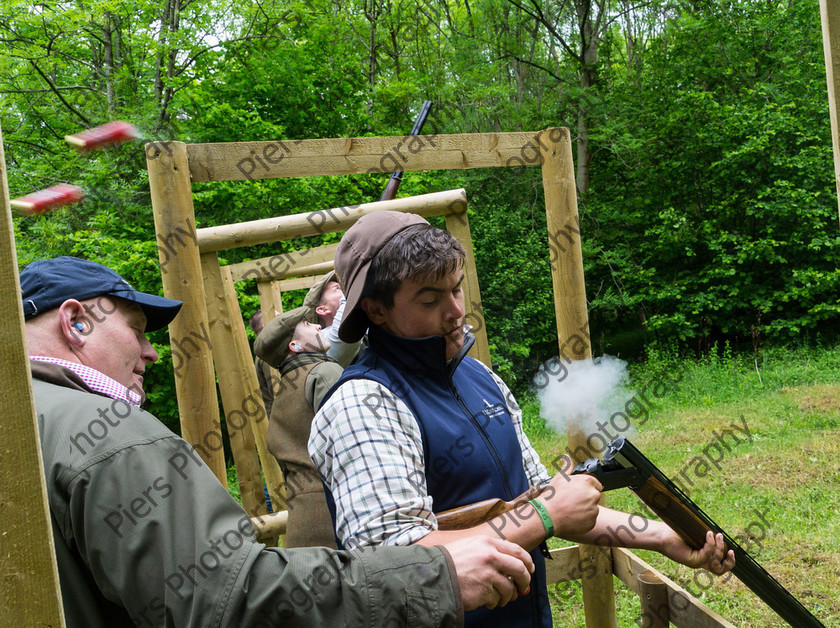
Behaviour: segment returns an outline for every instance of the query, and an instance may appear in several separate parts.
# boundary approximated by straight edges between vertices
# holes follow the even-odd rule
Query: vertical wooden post
[[[275,312],[282,313],[282,302],[279,281],[258,281],[257,285],[260,298],[260,306],[263,316],[263,324],[266,325],[276,316]]]
[[[31,376],[26,348],[23,313],[2,138],[0,130],[0,256],[0,306],[4,323],[0,328],[0,379],[3,383],[4,394],[0,395],[0,416],[4,417],[5,428],[0,449],[0,527],[2,538],[0,590],[0,616],[15,625],[38,626],[64,626],[64,620],[40,443],[32,395]]]
[[[273,298],[274,306],[276,313],[272,312],[270,318],[274,318],[278,314],[283,312],[282,293],[281,285],[279,281],[271,281],[271,291]]]
[[[269,451],[267,445],[267,433],[269,418],[266,414],[248,343],[231,273],[229,268],[221,267],[220,272],[227,313],[229,318],[231,350],[233,359],[225,370],[225,381],[228,375],[235,374],[231,379],[234,386],[241,387],[240,393],[245,408],[247,399],[252,399],[258,404],[262,412],[244,412],[251,428],[268,490],[272,503],[278,505],[285,504],[285,491],[284,476],[276,459]],[[223,374],[219,375],[221,385]]]
[[[667,628],[670,624],[668,600],[668,590],[664,582],[652,571],[648,570],[639,574],[637,578],[639,586],[639,591],[641,612],[640,616],[641,624],[645,628]]]
[[[205,295],[201,270],[186,145],[181,142],[162,142],[146,144],[147,164],[164,293],[167,297],[183,301],[184,305],[169,327],[182,437],[193,445],[223,485],[228,486],[223,450],[202,446],[206,442],[221,440],[218,403],[211,345],[209,341],[209,323],[205,307]]]
[[[554,128],[541,131],[538,137],[542,159],[542,174],[546,205],[547,225],[560,359],[578,360],[591,359],[591,343],[589,338],[588,317],[574,169],[568,128]],[[612,564],[610,548],[584,545],[579,545],[582,572],[587,575],[582,579],[586,626],[592,628],[606,628],[617,627],[612,576]],[[569,450],[576,451],[580,447],[588,450],[587,435],[572,427],[568,435]]]
[[[217,252],[201,253],[202,273],[205,285],[206,307],[211,344],[215,347],[215,362],[221,366],[218,376],[220,393],[226,413],[226,425],[236,470],[242,504],[251,517],[267,514],[266,501],[254,437],[250,424],[245,415],[255,410],[265,416],[265,411],[262,405],[262,398],[257,389],[258,406],[244,401],[248,395],[243,386],[240,370],[236,366],[235,348],[231,339],[232,327],[221,277]],[[247,366],[254,370],[249,351]],[[243,340],[245,336],[244,322],[242,328]],[[217,446],[221,446],[220,438]]]
[[[451,206],[445,216],[447,230],[460,241],[467,254],[464,271],[465,278],[463,284],[466,311],[465,322],[473,327],[472,332],[477,340],[469,354],[485,364],[488,368],[492,367],[485,321],[481,301],[480,291],[475,263],[470,229],[467,214],[467,202],[465,196],[462,203]]]
[[[840,0],[820,0],[820,4],[825,62],[827,80],[829,108],[835,171],[835,180],[839,204],[840,202],[840,121],[838,121],[838,103],[840,103]]]

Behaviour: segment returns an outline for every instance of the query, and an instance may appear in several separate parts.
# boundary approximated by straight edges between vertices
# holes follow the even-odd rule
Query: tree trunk
[[[116,107],[114,88],[114,47],[112,35],[113,31],[113,20],[110,11],[105,9],[103,23],[103,49],[104,62],[103,72],[105,79],[105,89],[108,117],[109,119],[113,118]]]
[[[582,94],[578,107],[578,134],[576,150],[577,160],[576,186],[580,197],[585,197],[588,190],[589,170],[591,157],[589,135],[589,93],[595,86],[597,82],[598,42],[598,34],[593,27],[592,16],[593,3],[589,0],[577,0],[576,5],[580,31],[580,73]]]

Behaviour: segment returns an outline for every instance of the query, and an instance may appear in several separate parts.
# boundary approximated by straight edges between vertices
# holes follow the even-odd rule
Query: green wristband
[[[546,539],[554,537],[554,528],[552,520],[547,510],[542,502],[538,498],[530,499],[528,503],[532,505],[540,517],[545,528],[546,534]]]

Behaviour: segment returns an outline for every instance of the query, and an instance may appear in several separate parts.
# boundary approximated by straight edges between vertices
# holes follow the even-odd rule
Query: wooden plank
[[[272,274],[268,268],[264,268],[261,272],[263,273],[259,283],[274,283],[282,279],[302,277],[310,277],[314,275],[323,275],[334,269],[334,260],[327,261],[309,265],[298,265],[290,266],[284,269],[277,275]],[[282,292],[282,287],[278,285],[278,289]]]
[[[0,377],[3,383],[3,393],[0,397],[0,411],[5,427],[0,452],[2,459],[0,466],[0,528],[2,535],[0,594],[0,615],[12,624],[24,626],[65,626],[55,555],[55,549],[47,498],[40,441],[32,393],[31,375],[26,347],[22,304],[2,137],[0,130],[0,222],[0,307],[4,313],[0,339]]]
[[[610,557],[611,551],[603,551],[607,548],[590,545],[579,545],[579,560],[585,575],[582,579],[584,610],[587,628],[605,628],[610,627],[617,628],[617,620],[615,606],[611,562]]]
[[[734,625],[704,605],[684,589],[661,573],[652,568],[649,564],[628,550],[621,548],[613,548],[613,573],[629,588],[639,595],[640,591],[638,580],[639,575],[645,571],[653,571],[665,585],[668,590],[668,600],[669,618],[671,622],[680,628],[734,628]]]
[[[325,274],[316,275],[300,277],[286,280],[280,280],[276,282],[282,292],[306,289],[310,289],[314,284],[325,276]]]
[[[338,243],[332,244],[279,254],[271,256],[234,264],[228,266],[235,281],[254,279],[258,281],[266,281],[282,277],[290,270],[299,267],[322,263],[334,260]]]
[[[255,530],[258,540],[263,542],[270,539],[285,535],[288,519],[288,510],[271,513],[264,517],[257,517],[251,518],[251,523]]]
[[[828,93],[830,121],[834,161],[836,191],[838,195],[838,202],[840,203],[840,124],[838,120],[838,103],[840,103],[840,0],[820,0],[820,5],[825,63]],[[840,204],[838,209],[840,213]]]
[[[278,313],[282,312],[282,301],[275,297],[274,282],[257,282],[260,299],[260,308],[263,314],[263,326],[267,325],[275,316],[275,312]]]
[[[278,314],[283,312],[282,291],[280,287],[279,282],[272,281],[270,285],[276,312]],[[271,318],[275,317],[272,314]]]
[[[549,146],[544,151],[545,162],[542,169],[545,196],[550,258],[557,330],[561,353],[574,361],[591,358],[591,346],[588,335],[588,314],[583,267],[581,241],[574,171],[569,134],[567,129],[550,129],[542,132],[541,146]],[[568,343],[569,338],[583,335],[580,330],[586,331],[585,342]]]
[[[273,505],[285,505],[284,477],[276,458],[269,452],[267,444],[267,432],[269,419],[265,411],[240,309],[231,275],[227,268],[221,267],[221,276],[229,323],[229,337],[227,341],[231,348],[231,357],[230,362],[225,361],[219,372],[220,387],[223,380],[236,390],[236,396],[242,405],[240,412],[250,425],[253,435],[266,484]]]
[[[346,230],[365,214],[386,210],[411,212],[424,217],[445,214],[449,206],[460,203],[465,196],[464,189],[451,190],[385,201],[379,201],[285,216],[201,229],[196,233],[201,252],[217,251]]]
[[[217,253],[205,253],[200,256],[205,290],[209,332],[213,348],[214,360],[219,368],[217,375],[225,414],[227,431],[236,469],[243,507],[252,516],[267,514],[267,507],[254,436],[247,415],[254,413],[266,419],[261,395],[257,384],[255,395],[244,387],[242,374],[243,366],[239,364],[235,345],[231,338],[234,333],[234,325],[229,311],[219,265]],[[217,429],[218,439],[210,442],[222,446],[221,431]],[[249,349],[247,366],[255,372]],[[245,334],[244,323],[241,332]],[[239,314],[238,304],[235,314]]]
[[[209,324],[205,307],[206,302],[202,278],[186,147],[183,142],[168,142],[166,152],[153,143],[145,145],[152,204],[164,292],[165,296],[183,301],[184,305],[169,327],[182,438],[195,446],[221,432],[213,423],[218,421],[219,409],[211,346],[208,340]],[[218,450],[203,459],[223,485],[228,486],[223,450]]]
[[[190,173],[194,182],[255,179],[411,171],[526,166],[541,165],[537,131],[536,132],[493,133],[347,138],[194,144],[188,145]]]
[[[466,252],[463,287],[465,299],[465,322],[473,327],[471,332],[477,340],[468,354],[484,363],[488,368],[492,368],[492,362],[489,350],[489,344],[481,301],[481,297],[467,212],[467,202],[464,196],[463,202],[452,206],[450,210],[445,216],[447,230],[460,241]]]

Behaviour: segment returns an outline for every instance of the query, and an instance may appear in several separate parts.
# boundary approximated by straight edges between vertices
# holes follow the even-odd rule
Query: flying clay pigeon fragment
[[[81,187],[68,184],[60,184],[25,195],[11,200],[9,205],[18,213],[22,215],[31,215],[42,214],[60,207],[78,202],[83,199],[84,193]]]
[[[83,151],[89,151],[103,146],[117,144],[136,139],[139,135],[137,128],[128,122],[120,121],[113,121],[75,134],[65,136],[65,140],[78,150]]]

